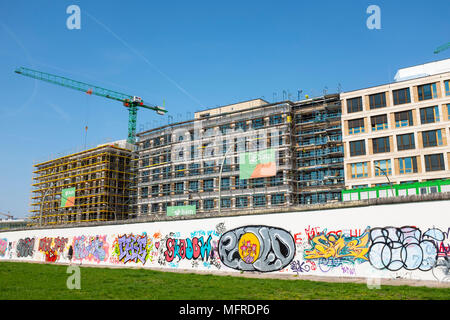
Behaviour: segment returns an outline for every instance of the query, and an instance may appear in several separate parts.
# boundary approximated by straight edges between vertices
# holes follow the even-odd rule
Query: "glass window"
[[[362,162],[360,163],[355,163],[351,164],[351,172],[352,178],[355,178],[368,177],[368,163],[366,162]]]
[[[221,178],[221,189],[224,190],[229,190],[230,188],[230,178],[228,177],[225,177]]]
[[[264,178],[253,178],[255,179],[250,179],[252,187],[255,188],[263,188],[265,186],[264,182]]]
[[[189,191],[192,192],[197,192],[198,190],[198,181],[190,181],[189,184]]]
[[[347,112],[349,113],[358,112],[363,110],[362,105],[362,97],[357,97],[355,98],[347,99]]]
[[[260,119],[256,119],[252,120],[252,128],[255,129],[262,128],[264,125],[264,119],[262,118],[258,118]]]
[[[282,116],[280,115],[273,115],[272,117],[271,115],[269,122],[270,120],[270,125],[281,124],[282,122]]]
[[[205,210],[210,210],[214,208],[214,200],[212,199],[208,199],[204,200],[203,206]]]
[[[373,153],[378,153],[389,152],[390,150],[390,148],[389,137],[382,137],[380,138],[376,138],[372,139],[373,149]]]
[[[265,195],[256,195],[254,196],[253,197],[253,205],[254,207],[258,207],[265,206],[266,204],[266,199]]]
[[[189,203],[190,207],[191,206],[195,205],[197,211],[199,208],[199,201],[197,200],[190,200]]]
[[[189,175],[192,176],[199,175],[199,170],[200,164],[198,163],[191,163],[193,164],[189,164]]]
[[[221,198],[221,208],[230,208],[231,206],[231,199],[227,197],[228,198]]]
[[[350,155],[353,156],[365,155],[366,154],[365,147],[365,140],[360,140],[356,141],[353,141],[349,143],[350,145]]]
[[[236,178],[236,188],[239,189],[246,189],[247,187],[247,180],[245,179],[240,180],[238,175]]]
[[[421,85],[417,87],[418,93],[418,97],[419,101],[427,100],[435,98],[437,98],[437,94],[436,83],[431,83],[433,84],[429,84]]]
[[[165,184],[163,185],[163,189],[162,191],[163,195],[169,195],[170,193],[170,184]]]
[[[246,121],[240,121],[235,124],[235,130],[238,131],[238,130],[241,131],[245,131],[243,132],[247,131],[247,127],[248,127],[246,123]]]
[[[388,127],[387,116],[385,113],[384,115],[380,115],[371,117],[371,127],[373,131],[377,131],[387,129]]]
[[[409,88],[403,88],[405,89],[393,90],[393,97],[394,105],[404,104],[406,103],[410,103],[410,93]]]
[[[402,158],[399,158],[399,173],[402,174],[413,173],[417,173],[417,161],[416,157],[406,157]]]
[[[271,198],[271,204],[281,204],[285,203],[285,195],[283,194],[273,194]]]
[[[379,108],[386,107],[386,96],[384,91],[383,93],[373,94],[374,95],[369,95],[369,101],[370,109],[374,109]]]
[[[413,119],[412,110],[407,110],[409,111],[397,112],[394,114],[395,120],[395,127],[398,127],[413,126]]]
[[[375,176],[379,176],[388,175],[392,174],[391,161],[392,160],[388,159],[386,160],[382,160],[374,161],[375,175]]]
[[[424,124],[437,122],[440,120],[439,117],[439,111],[438,106],[434,106],[430,107],[422,108],[420,110],[421,123]]]
[[[236,207],[239,208],[247,207],[248,205],[248,198],[246,197],[236,197]]]
[[[348,120],[348,126],[349,134],[356,134],[365,132],[364,123],[364,118],[359,118],[361,119]]]
[[[204,180],[204,184],[203,189],[205,192],[209,191],[213,191],[214,189],[214,180],[212,179],[207,179],[209,180]]]
[[[447,96],[449,96],[450,94],[450,80],[446,80],[445,82],[444,80],[445,94]]]
[[[410,134],[397,135],[397,147],[398,151],[413,149],[415,149],[414,133],[408,133]]]
[[[442,137],[441,130],[439,129],[437,130],[431,130],[422,132],[422,135],[423,147],[433,147],[442,145]]]
[[[182,194],[184,190],[184,182],[178,182],[180,183],[176,183],[175,186],[175,193],[178,194]]]
[[[432,155],[425,155],[424,157],[425,161],[426,171],[432,171],[445,170],[445,167],[443,154],[434,154]]]
[[[175,174],[176,177],[183,177],[185,173],[185,165],[183,164],[181,165],[176,165],[175,168],[176,173]]]

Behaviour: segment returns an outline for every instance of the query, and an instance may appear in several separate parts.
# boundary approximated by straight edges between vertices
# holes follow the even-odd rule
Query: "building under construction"
[[[40,163],[34,165],[31,204],[31,218],[32,226],[116,220],[127,219],[132,212],[133,199],[130,195],[133,187],[134,165],[134,154],[132,150],[132,145],[123,141],[102,145],[77,153]]]
[[[339,95],[330,95],[297,102],[285,101],[271,104],[259,99],[197,112],[192,120],[167,125],[138,134],[138,215],[143,216],[157,213],[166,214],[172,208],[195,207],[194,211],[203,213],[226,212],[259,208],[271,208],[340,200],[343,184],[343,154],[340,119],[341,113]],[[259,172],[246,176],[241,172],[249,164],[243,161],[243,154],[256,158],[262,155],[273,155],[273,165],[261,165],[267,172]]]
[[[296,190],[298,205],[336,201],[341,200],[341,191],[344,187],[344,150],[342,141],[341,118],[341,103],[338,93],[295,103],[293,109],[294,119],[293,128],[295,155],[295,170]]]

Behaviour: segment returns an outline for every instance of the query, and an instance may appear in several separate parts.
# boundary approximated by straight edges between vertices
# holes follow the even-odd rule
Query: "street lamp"
[[[219,177],[219,187],[218,191],[219,193],[218,208],[218,212],[220,216],[221,210],[221,182],[222,178],[223,166],[226,160],[226,158],[230,150],[231,150],[234,148],[234,144],[232,144],[228,149],[225,154],[222,161],[220,168]]]
[[[394,188],[385,170],[379,167],[380,166],[375,166],[375,168],[379,169],[387,179],[392,191],[392,196],[395,196]]]

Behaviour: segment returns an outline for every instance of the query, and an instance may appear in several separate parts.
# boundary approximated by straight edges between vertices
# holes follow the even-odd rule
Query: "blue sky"
[[[337,91],[339,85],[346,91],[392,82],[396,69],[450,57],[450,50],[433,54],[437,47],[450,41],[450,2],[446,0],[429,2],[423,1],[196,1],[86,1],[47,0],[32,1],[17,0],[0,2],[0,151],[0,212],[9,212],[16,217],[24,217],[29,214],[33,163],[83,147],[85,143],[85,125],[89,127],[86,142],[90,146],[109,140],[126,139],[128,112],[120,103],[17,75],[13,72],[16,67],[23,66],[71,78],[128,94],[141,96],[148,104],[165,105],[173,119],[184,120],[198,110],[255,98],[263,98],[270,102],[283,99],[283,90],[295,100],[299,89],[311,96],[320,95],[326,87],[329,93]],[[167,116],[160,116],[149,110],[139,110],[137,129],[167,123]],[[81,30],[69,30],[65,23],[70,16],[65,10],[73,3],[81,8]],[[378,5],[381,10],[381,30],[367,29],[366,22],[370,15],[365,12],[369,5]]]

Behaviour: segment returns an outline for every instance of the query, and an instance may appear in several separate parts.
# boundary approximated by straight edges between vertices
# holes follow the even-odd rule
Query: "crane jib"
[[[129,108],[128,137],[128,142],[135,143],[136,128],[137,108],[142,107],[156,111],[160,116],[167,112],[163,107],[143,105],[144,103],[140,97],[125,94],[93,85],[67,78],[23,67],[15,69],[16,73],[39,80],[51,83],[83,92],[90,95],[94,94],[95,95],[115,100],[120,101],[127,107]]]

